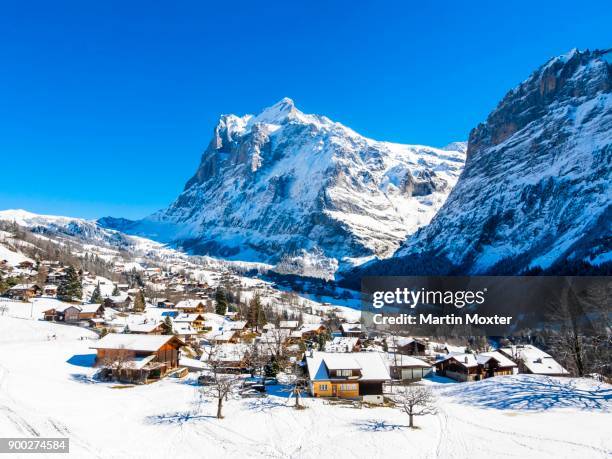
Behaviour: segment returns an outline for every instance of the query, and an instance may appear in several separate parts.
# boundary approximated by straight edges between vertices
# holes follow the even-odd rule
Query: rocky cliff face
[[[368,273],[467,273],[518,274],[535,268],[562,272],[568,265],[584,263],[596,266],[612,262],[612,82],[611,51],[574,51],[551,60],[537,70],[526,80],[507,94],[487,119],[470,132],[465,169],[445,204],[430,224],[408,238],[394,258],[368,267]]]
[[[343,264],[357,263],[372,256],[389,257],[407,236],[429,222],[445,200],[461,172],[465,157],[464,144],[456,143],[446,149],[395,144],[371,140],[323,116],[303,114],[290,99],[284,99],[256,116],[223,115],[220,119],[198,169],[176,201],[167,208],[140,222],[122,223],[120,229],[174,243],[195,254],[208,254],[237,259],[276,262],[289,253],[292,257],[318,249],[317,260],[323,256]],[[104,221],[112,226],[113,220]]]

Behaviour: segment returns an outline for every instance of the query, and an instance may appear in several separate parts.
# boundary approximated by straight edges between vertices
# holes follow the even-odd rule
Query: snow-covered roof
[[[333,340],[325,343],[325,352],[351,352],[358,342],[360,338],[354,337],[342,337],[338,336],[333,338]]]
[[[61,302],[58,302],[56,306],[55,304],[52,308],[46,309],[48,310],[53,309],[57,312],[63,312],[70,308],[75,308],[80,311],[81,311],[81,307],[73,304]]]
[[[111,333],[106,335],[90,347],[92,349],[112,349],[119,350],[123,349],[128,350],[154,352],[172,339],[177,339],[181,344],[185,344],[172,335],[149,335],[127,334],[119,334]]]
[[[221,333],[218,333],[210,337],[213,339],[217,341],[228,341],[232,339],[235,335],[236,332],[233,330],[229,330]]]
[[[279,328],[297,328],[299,324],[300,323],[296,320],[289,320],[285,321],[280,321],[279,324]]]
[[[286,329],[272,329],[264,333],[258,338],[261,343],[275,343],[280,340],[281,342],[293,334],[290,330]]]
[[[204,316],[201,314],[195,313],[191,313],[193,314],[181,314],[177,316],[174,320],[175,323],[179,322],[190,323],[191,323],[197,320],[204,320]]]
[[[152,322],[147,323],[135,324],[129,324],[127,325],[130,331],[136,333],[149,333],[155,330],[160,324],[152,321]]]
[[[247,323],[247,321],[242,320],[240,321],[233,321],[226,323],[225,328],[229,330],[241,330],[245,328]]]
[[[302,333],[317,331],[322,327],[324,327],[324,325],[320,323],[316,323],[318,324],[304,324],[300,327],[298,331]]]
[[[361,373],[360,381],[375,380],[377,381],[390,379],[390,377],[383,353],[373,352],[341,353],[313,352],[312,356],[306,358],[310,380],[330,380],[327,370],[354,369],[359,369]]]
[[[463,346],[454,346],[456,345],[445,344],[444,347],[450,355],[451,353],[456,354],[460,354],[465,353],[467,347]]]
[[[432,366],[431,365],[420,359],[411,356],[400,354],[396,354],[388,353],[387,356],[387,361],[390,366],[407,367],[424,367],[428,368]]]
[[[196,334],[197,332],[190,324],[186,323],[178,323],[173,326],[174,331],[179,335],[187,335]]]
[[[94,313],[98,311],[102,305],[100,304],[90,303],[88,304],[84,304],[80,306],[81,312],[82,313]]]
[[[178,302],[175,306],[175,308],[180,309],[192,309],[197,307],[200,305],[204,306],[205,304],[206,303],[202,300],[192,299],[188,299],[186,300],[182,300]]]
[[[478,354],[477,359],[480,364],[484,363],[492,358],[498,362],[500,366],[507,367],[515,367],[516,365],[514,362],[499,352],[495,351],[490,352],[486,352]]]
[[[201,357],[201,361],[205,361],[209,359],[212,351],[212,359],[228,362],[239,362],[244,358],[248,350],[248,345],[241,343],[236,344],[228,343],[223,343],[210,348],[204,349],[204,352]]]
[[[111,295],[107,297],[110,300],[115,303],[121,303],[127,300],[128,296],[129,295],[125,292],[121,292],[117,295]]]
[[[467,368],[474,367],[478,365],[477,359],[475,355],[470,353],[452,353],[445,356],[441,359],[436,362],[436,363],[444,361],[451,359],[455,359],[459,364]]]
[[[503,353],[516,359],[521,360],[525,367],[533,374],[554,375],[562,375],[569,374],[569,372],[557,362],[554,358],[544,351],[532,345],[517,345],[508,347],[500,349]]]
[[[19,284],[15,285],[8,290],[27,290],[35,287],[40,288],[38,285],[30,283],[31,284]]]

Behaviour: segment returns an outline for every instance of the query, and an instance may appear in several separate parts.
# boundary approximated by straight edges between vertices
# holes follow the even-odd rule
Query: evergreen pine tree
[[[57,295],[60,300],[67,301],[71,301],[74,299],[78,300],[82,298],[82,287],[81,280],[76,269],[70,264],[66,270],[66,274],[64,278],[60,283],[57,290]]]
[[[166,316],[166,317],[164,320],[164,327],[165,329],[164,334],[168,335],[172,335],[173,333],[173,323],[170,317],[171,316]]]
[[[325,349],[326,338],[325,334],[321,333],[320,333],[317,338],[318,343],[319,351],[324,351]]]
[[[256,293],[249,303],[249,306],[247,315],[247,319],[249,326],[254,327],[258,331],[259,327],[263,327],[267,323],[261,300],[259,293]]]
[[[0,294],[3,294],[9,287],[8,283],[5,281],[1,273],[0,274]]]
[[[225,315],[227,311],[228,303],[224,290],[220,288],[218,288],[215,295],[216,304],[215,309],[216,314],[223,315]]]
[[[116,283],[114,286],[114,288],[112,292],[112,296],[116,296],[120,295],[120,291]]]
[[[102,303],[103,300],[101,294],[100,288],[100,284],[98,283],[93,291],[90,299],[90,303],[95,304]]]
[[[134,301],[133,307],[134,311],[139,312],[141,312],[145,310],[145,298],[143,293],[142,290],[139,290],[136,295]]]

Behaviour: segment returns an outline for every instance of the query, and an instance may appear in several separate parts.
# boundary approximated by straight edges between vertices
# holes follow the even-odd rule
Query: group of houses
[[[472,352],[463,346],[431,342],[428,338],[372,335],[359,323],[342,319],[334,325],[311,313],[306,320],[292,318],[253,326],[235,310],[219,314],[215,312],[215,289],[206,282],[195,280],[180,266],[164,269],[133,263],[115,263],[114,269],[117,273],[138,272],[139,279],[157,291],[178,294],[149,299],[144,310],[134,310],[136,295],[142,290],[131,283],[110,283],[98,302],[48,302],[49,306],[43,313],[44,320],[87,327],[100,332],[102,337],[90,347],[96,351],[96,362],[102,373],[128,381],[142,383],[153,382],[181,369],[203,371],[213,350],[218,367],[227,372],[247,373],[253,369],[252,352],[276,359],[281,351],[293,370],[301,371],[312,396],[363,400],[370,403],[382,403],[386,384],[397,382],[411,382],[435,375],[450,378],[459,382],[476,381],[492,377],[522,373],[562,376],[569,374],[552,356],[532,345],[514,345],[484,352]],[[54,298],[66,274],[66,267],[60,263],[43,261],[47,274],[43,282],[21,282],[11,287],[4,295],[17,300],[25,301],[41,296]],[[242,287],[236,276],[220,272],[214,280],[228,286]],[[86,272],[82,274],[83,286],[92,287],[108,281]],[[30,260],[13,268],[32,273],[34,265]]]

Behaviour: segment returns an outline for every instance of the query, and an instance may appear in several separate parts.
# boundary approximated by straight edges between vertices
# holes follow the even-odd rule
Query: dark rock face
[[[507,94],[488,118],[470,133],[465,169],[445,204],[429,225],[407,239],[394,258],[367,267],[369,273],[397,272],[396,266],[433,266],[436,273],[475,273],[516,274],[535,269],[559,271],[559,267],[579,263],[607,266],[612,260],[612,211],[612,81],[611,52],[601,51],[573,52],[550,60],[516,88]]]

